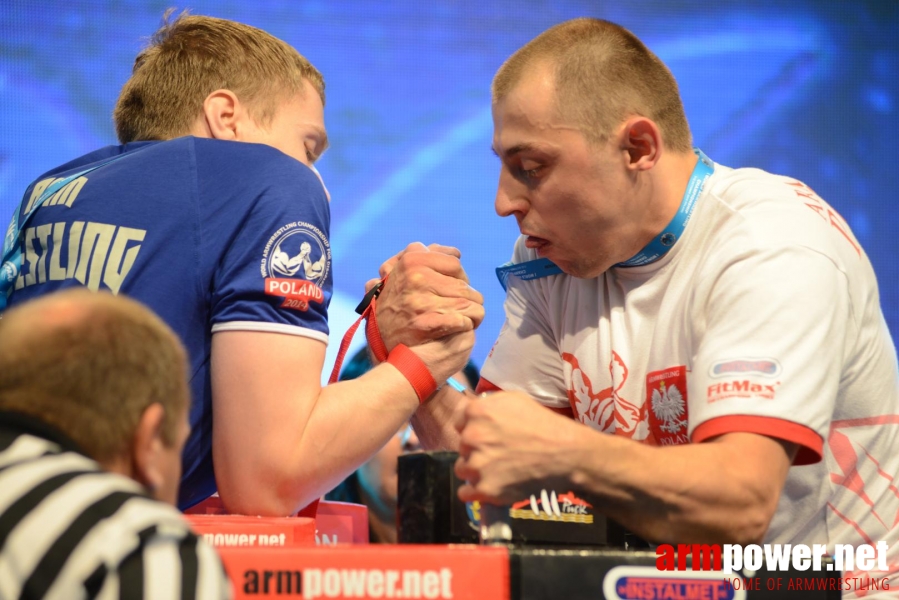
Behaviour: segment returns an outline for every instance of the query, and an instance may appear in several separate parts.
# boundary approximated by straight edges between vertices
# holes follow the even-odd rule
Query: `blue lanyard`
[[[667,253],[681,236],[691,217],[697,201],[705,183],[714,171],[714,163],[699,149],[695,147],[694,152],[698,155],[699,159],[692,173],[677,213],[663,231],[659,234],[636,255],[624,262],[620,263],[614,266],[624,268],[641,266],[649,264],[657,260]]]
[[[26,200],[25,195],[13,214],[4,239],[2,265],[0,265],[0,312],[6,308],[9,296],[22,267],[22,232],[31,218],[44,202],[67,185],[81,177],[126,155],[124,152],[94,166],[61,179],[49,185],[19,222],[19,215]]]
[[[614,265],[618,267],[634,267],[649,264],[659,259],[671,249],[682,234],[688,223],[705,183],[714,171],[714,164],[699,148],[693,148],[699,159],[692,173],[677,213],[665,229],[636,255],[627,261]],[[562,273],[561,269],[547,258],[541,258],[522,263],[514,264],[510,262],[496,268],[496,273],[502,287],[507,291],[508,279],[511,274],[523,280],[537,279]]]
[[[517,264],[509,262],[496,268],[496,274],[504,291],[507,291],[508,278],[513,275],[522,280],[526,280],[537,279],[561,273],[563,272],[560,268],[547,258],[541,258]]]

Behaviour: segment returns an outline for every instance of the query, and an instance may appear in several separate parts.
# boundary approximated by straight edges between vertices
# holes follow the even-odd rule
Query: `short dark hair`
[[[68,436],[89,456],[101,462],[120,456],[126,451],[143,413],[151,404],[160,403],[165,409],[162,433],[163,441],[171,446],[177,443],[179,424],[189,404],[186,354],[178,338],[162,320],[138,302],[103,292],[96,293],[79,289],[51,294],[11,308],[0,320],[0,408],[30,415],[52,426]]]
[[[557,93],[556,103],[559,113],[581,126],[585,135],[592,141],[606,140],[617,125],[629,116],[636,114],[652,119],[660,128],[664,142],[671,149],[678,152],[690,152],[692,148],[691,134],[676,81],[667,66],[632,33],[619,25],[596,18],[579,18],[559,24],[545,31],[518,50],[500,67],[493,80],[492,93],[494,104],[500,101],[516,86],[527,71],[536,65],[548,63],[554,69]]]
[[[229,89],[248,105],[251,114],[261,125],[268,125],[273,117],[279,100],[290,94],[302,94],[304,80],[309,81],[324,102],[324,81],[322,75],[310,62],[287,43],[262,30],[232,21],[184,13],[173,18],[171,9],[164,17],[162,26],[152,37],[150,45],[138,54],[134,63],[132,75],[122,88],[113,115],[119,142],[169,139],[187,134],[194,121],[201,113],[204,99],[216,89]]]

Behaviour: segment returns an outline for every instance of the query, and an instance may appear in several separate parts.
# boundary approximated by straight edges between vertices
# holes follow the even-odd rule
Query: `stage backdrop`
[[[596,16],[621,23],[636,33],[670,66],[679,82],[696,143],[715,160],[733,167],[752,166],[802,179],[842,213],[869,254],[879,278],[882,303],[894,336],[899,335],[899,205],[899,161],[896,148],[899,126],[899,4],[891,0],[862,2],[776,1],[504,1],[462,0],[441,2],[340,0],[196,1],[180,9],[241,21],[264,29],[292,44],[321,70],[327,82],[326,121],[332,144],[319,166],[331,193],[335,295],[333,304],[331,357],[367,279],[374,276],[381,261],[414,240],[458,246],[473,285],[485,294],[487,310],[474,357],[481,364],[502,323],[502,293],[493,268],[509,259],[517,229],[514,220],[498,218],[492,209],[499,164],[491,152],[490,79],[499,65],[517,48],[551,25],[576,16]],[[129,74],[135,55],[156,28],[169,1],[2,1],[0,10],[0,216],[4,225],[27,185],[40,173],[85,152],[116,141],[110,115],[118,92]]]

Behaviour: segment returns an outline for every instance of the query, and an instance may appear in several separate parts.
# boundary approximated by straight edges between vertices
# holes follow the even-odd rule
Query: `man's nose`
[[[524,193],[525,189],[503,170],[500,176],[495,202],[495,211],[499,216],[504,217],[515,215],[521,217],[525,215],[529,207],[529,203]]]

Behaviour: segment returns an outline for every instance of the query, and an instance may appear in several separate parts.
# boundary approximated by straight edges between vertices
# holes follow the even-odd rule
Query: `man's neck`
[[[699,159],[692,151],[688,153],[666,153],[653,170],[654,184],[658,200],[656,204],[658,219],[654,224],[655,235],[661,233],[674,217],[679,209],[694,169]]]
[[[619,257],[619,264],[637,255],[667,228],[678,212],[694,169],[699,157],[693,153],[673,153],[669,152],[664,154],[652,169],[644,174],[634,191],[637,196],[642,196],[643,200],[637,203],[642,207],[639,214],[635,214],[629,239],[632,245],[628,248],[621,248],[628,251],[627,257]]]

